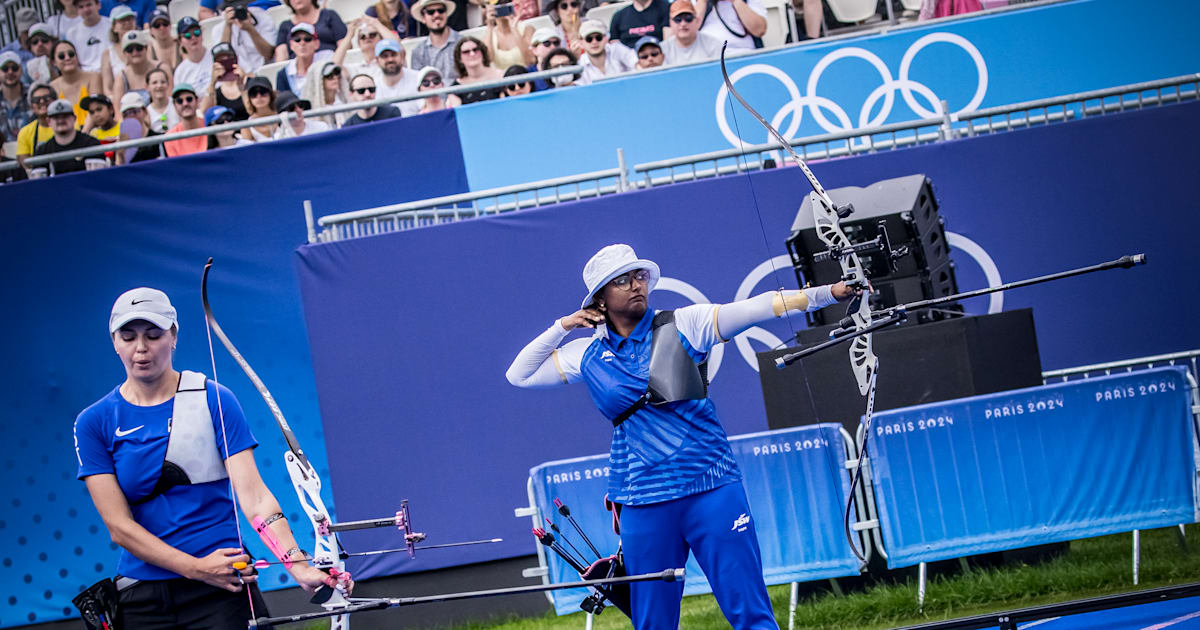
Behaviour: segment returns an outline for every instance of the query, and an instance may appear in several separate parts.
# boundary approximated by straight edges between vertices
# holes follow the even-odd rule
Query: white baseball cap
[[[653,291],[660,277],[660,270],[657,264],[652,261],[638,258],[632,247],[626,244],[613,244],[600,249],[585,265],[582,276],[588,292],[581,304],[581,308],[585,308],[591,304],[594,294],[614,278],[627,272],[638,269],[646,269],[649,273],[647,292]]]
[[[129,17],[136,17],[136,13],[127,5],[119,4],[113,7],[109,15],[110,20],[114,22]]]
[[[168,330],[173,326],[178,327],[177,314],[167,295],[159,290],[146,287],[140,287],[127,291],[119,296],[113,306],[110,317],[110,334],[114,333],[127,323],[137,320],[145,320],[164,330]]]
[[[590,34],[599,34],[604,35],[608,34],[608,28],[600,21],[593,19],[585,19],[579,27],[579,32],[581,36],[585,37]]]
[[[144,108],[146,105],[143,96],[136,91],[125,92],[120,101],[120,112],[125,112],[126,110]]]
[[[560,32],[556,29],[552,27],[541,27],[536,30],[531,39],[531,43],[535,45],[540,44],[552,38],[562,39]]]

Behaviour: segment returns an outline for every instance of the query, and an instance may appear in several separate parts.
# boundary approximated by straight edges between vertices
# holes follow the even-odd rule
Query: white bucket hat
[[[178,328],[177,314],[167,295],[160,290],[144,287],[140,287],[127,291],[119,296],[113,306],[110,317],[110,334],[114,333],[127,323],[137,320],[145,320],[164,330],[169,330],[173,325]]]
[[[592,301],[594,294],[614,278],[627,272],[638,269],[646,269],[649,273],[647,292],[653,291],[660,277],[660,270],[657,264],[647,259],[639,259],[631,246],[624,244],[613,244],[600,249],[585,265],[582,276],[588,291],[580,306],[585,309]]]

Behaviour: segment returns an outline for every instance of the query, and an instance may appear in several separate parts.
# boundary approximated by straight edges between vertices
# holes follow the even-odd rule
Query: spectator
[[[243,0],[226,0],[222,6],[222,21],[214,26],[212,36],[217,41],[230,44],[235,53],[242,71],[248,74],[253,74],[274,56],[276,25],[266,11],[258,7],[245,5]],[[240,20],[238,16],[241,10],[246,11]]]
[[[165,7],[158,7],[152,16],[149,30],[152,43],[151,50],[151,58],[156,62],[162,65],[169,73],[173,73],[182,59],[180,51],[175,39],[169,14]]]
[[[175,108],[181,120],[167,132],[171,134],[205,127],[204,120],[198,115],[199,101],[195,88],[185,83],[181,84],[177,83],[172,93]],[[171,140],[164,143],[166,153],[168,157],[175,157],[204,151],[207,147],[207,138],[201,135],[181,139]]]
[[[126,93],[135,92],[140,94],[144,103],[149,100],[149,93],[146,78],[150,71],[156,68],[156,64],[151,60],[150,43],[150,37],[143,31],[137,30],[125,34],[122,44],[122,51],[126,58],[126,66],[116,75],[111,91],[105,92],[119,103]]]
[[[97,73],[82,70],[75,46],[68,40],[61,40],[54,46],[54,65],[60,75],[50,82],[55,89],[59,97],[64,98],[75,104],[77,117],[82,127],[87,112],[79,106],[80,101],[90,95],[102,93],[101,80]]]
[[[448,19],[456,10],[456,4],[450,0],[421,0],[413,6],[414,17],[425,26],[429,34],[426,40],[415,47],[412,52],[412,66],[417,67],[431,66],[438,69],[444,81],[453,82],[458,76],[454,61],[454,48],[460,38],[460,32],[448,26]]]
[[[264,77],[255,76],[248,79],[245,84],[244,103],[250,120],[273,116],[277,113],[274,108],[275,92],[269,80]],[[240,143],[268,141],[273,138],[276,126],[273,122],[243,129],[238,133]]]
[[[20,130],[34,117],[25,88],[21,81],[22,69],[18,55],[11,51],[0,52],[0,144],[16,141]]]
[[[574,65],[578,63],[576,56],[569,50],[565,48],[558,48],[547,54],[543,63],[543,70],[549,70],[566,66]],[[572,86],[580,78],[580,74],[564,74],[555,76],[551,78],[552,87],[560,88]]]
[[[696,17],[695,9],[691,0],[673,0],[670,12],[673,36],[662,44],[666,65],[679,65],[706,61],[720,58],[723,42],[712,35],[700,31],[700,24]]]
[[[670,0],[634,0],[631,5],[621,9],[614,14],[610,22],[610,38],[618,40],[627,47],[634,48],[638,40],[645,36],[652,36],[661,41],[670,36],[669,21]]]
[[[314,28],[311,24],[300,22],[293,27],[289,42],[289,46],[294,56],[285,67],[278,71],[275,84],[278,89],[296,92],[302,92],[309,69],[322,64],[333,57],[333,50],[320,50]],[[304,2],[308,0],[294,0],[298,2]]]
[[[802,9],[805,32],[807,39],[818,39],[821,35],[821,29],[823,24],[824,10],[822,4],[822,0],[802,0]]]
[[[221,42],[212,47],[211,54],[214,60],[208,89],[199,106],[200,110],[206,112],[211,107],[220,105],[232,112],[236,120],[246,120],[248,116],[243,100],[243,89],[247,76],[239,64],[238,58],[232,46],[226,42]]]
[[[532,37],[530,46],[535,58],[535,63],[525,67],[530,73],[539,71],[544,61],[546,54],[562,46],[562,37],[556,29],[546,27],[537,29]],[[549,88],[549,83],[541,78],[533,82],[533,91],[541,91]]]
[[[330,127],[322,121],[316,119],[306,120],[303,113],[306,110],[311,109],[311,103],[298,97],[290,91],[281,91],[276,98],[276,110],[284,117],[284,121],[280,124],[275,133],[275,139],[281,139],[314,134],[329,131]]]
[[[580,81],[580,85],[585,85],[605,76],[627,72],[635,68],[637,61],[636,54],[629,48],[619,43],[610,41],[604,24],[596,20],[586,19],[580,27],[580,32],[583,38],[585,54],[579,61],[584,69]]]
[[[117,11],[119,7],[124,6],[135,13],[136,27],[141,27],[148,23],[157,6],[155,0],[100,0],[100,14],[108,16],[112,19],[112,11]]]
[[[377,20],[384,26],[391,32],[387,37],[399,39],[415,36],[417,29],[417,25],[405,0],[378,0],[373,4],[365,8],[364,16]]]
[[[461,100],[454,94],[447,95],[431,95],[422,100],[422,106],[418,113],[424,113],[452,108],[461,104]],[[437,90],[446,87],[439,70],[430,65],[421,69],[418,74],[419,83],[418,92]]]
[[[204,115],[205,126],[209,127],[226,124],[234,121],[234,113],[224,106],[217,105],[206,109]],[[230,147],[237,144],[237,130],[225,130],[207,136],[207,145],[206,150],[211,150]]]
[[[15,23],[17,39],[0,49],[0,53],[11,52],[18,56],[19,65],[24,69],[24,65],[36,56],[29,41],[31,28],[38,23],[38,14],[32,7],[23,7],[16,10]]]
[[[529,20],[540,15],[540,12],[538,0],[511,0],[514,7],[515,15],[519,21]]]
[[[635,48],[638,59],[637,67],[642,70],[662,66],[664,62],[664,56],[659,40],[653,36],[647,35],[639,39],[636,43]]]
[[[501,91],[501,97],[512,97],[527,94],[533,91],[533,82],[529,81],[524,82],[509,84]],[[528,69],[522,66],[511,66],[505,73],[505,78],[529,73]]]
[[[343,68],[348,76],[353,76],[360,73],[376,73],[378,69],[375,60],[375,46],[381,41],[390,37],[391,31],[372,18],[368,18],[364,16],[351,23],[351,35],[341,40],[331,60]],[[346,55],[352,47],[356,48],[362,53],[362,62],[346,63]]]
[[[320,109],[327,106],[344,104],[349,102],[348,94],[349,88],[342,69],[332,61],[327,61],[321,67],[320,71],[321,81],[306,81],[305,89],[301,96],[305,100],[311,103],[314,108]],[[338,128],[351,115],[347,112],[323,116],[318,118],[331,128]]]
[[[52,35],[57,39],[65,39],[70,30],[82,22],[82,18],[75,7],[74,0],[52,0],[53,6],[58,11],[47,20],[47,24],[52,30]]]
[[[51,28],[43,23],[37,23],[30,27],[27,33],[29,50],[33,56],[23,64],[25,73],[24,81],[28,84],[37,83],[48,83],[53,78],[51,58],[51,52],[57,40]]]
[[[924,20],[983,10],[982,4],[977,0],[923,0],[918,16],[918,20]]]
[[[18,134],[16,155],[18,162],[24,166],[24,160],[33,155],[37,147],[47,141],[54,135],[48,117],[48,107],[56,98],[56,92],[50,84],[44,83],[38,83],[30,87],[29,94],[30,109],[34,118],[21,129]]]
[[[699,32],[710,34],[722,42],[728,42],[729,49],[753,49],[763,47],[761,38],[766,32],[766,9],[761,0],[697,0],[694,8],[696,17],[701,18],[702,25]]]
[[[495,68],[503,70],[515,65],[525,65],[534,62],[534,56],[530,48],[533,29],[529,27],[521,28],[510,0],[504,0],[499,4],[486,4],[484,9],[486,26],[485,38],[492,56],[492,64]],[[503,16],[497,16],[496,11],[506,8],[509,13]]]
[[[157,136],[163,133],[153,130],[149,116],[145,107],[146,103],[138,93],[130,92],[125,94],[120,103],[121,117],[122,117],[120,141]],[[161,144],[151,144],[116,152],[116,165],[157,159],[163,155],[163,149]]]
[[[117,124],[113,104],[107,95],[103,94],[89,96],[80,103],[90,114],[81,132],[94,136],[102,144],[114,143],[119,137],[121,131]]]
[[[125,68],[126,60],[121,48],[123,35],[136,29],[136,15],[132,9],[125,5],[120,4],[114,7],[110,16],[109,42],[101,54],[101,62],[100,73],[102,80],[102,87],[105,94],[113,94],[113,87],[116,74]]]
[[[58,99],[50,104],[47,112],[53,136],[34,150],[35,157],[100,145],[99,141],[91,136],[77,131],[76,127],[77,123],[74,106],[68,99]],[[58,160],[51,163],[54,174],[60,174],[86,170],[83,157]]]
[[[318,40],[314,50],[327,51],[331,54],[337,47],[338,42],[347,35],[347,28],[337,13],[331,10],[318,8],[317,0],[283,0],[293,11],[292,20],[284,20],[278,27],[275,43],[275,61],[284,61],[295,56],[294,48],[289,44],[295,32],[294,27],[304,24],[309,27],[307,32]]]
[[[354,115],[347,119],[343,125],[345,127],[399,117],[403,115],[399,109],[389,104],[384,104],[376,107],[371,107],[358,110]],[[352,78],[350,84],[351,92],[350,97],[353,102],[363,102],[376,100],[376,87],[374,78],[368,74],[359,74]]]
[[[198,22],[193,17],[182,17],[177,24],[177,31],[180,37],[180,46],[184,56],[174,70],[173,83],[177,86],[181,84],[187,84],[202,92],[207,91],[211,80],[213,59],[204,43],[202,29]]]
[[[103,52],[108,46],[108,39],[110,35],[111,23],[109,19],[99,14],[99,5],[97,0],[75,0],[75,7],[81,20],[78,24],[72,27],[65,37],[59,38],[68,40],[73,44],[83,71],[93,73],[100,71]]]
[[[150,127],[155,133],[162,134],[179,122],[179,117],[171,101],[172,80],[166,69],[161,67],[150,71],[146,76],[149,96],[146,106],[147,117]]]
[[[492,81],[504,77],[503,72],[492,66],[488,48],[481,40],[471,36],[463,36],[455,46],[454,61],[458,77],[452,85],[470,85],[476,83]],[[461,103],[466,104],[498,98],[500,93],[500,88],[484,88],[466,92],[458,93]]]
[[[548,15],[557,27],[565,47],[572,51],[577,56],[583,53],[582,41],[578,31],[581,21],[581,14],[582,0],[548,0],[543,6],[543,14]]]
[[[376,82],[378,98],[391,99],[415,94],[419,85],[415,73],[405,70],[405,51],[402,45],[395,40],[388,39],[377,43],[375,51],[376,60],[380,74],[376,75],[381,79]],[[421,101],[413,99],[396,105],[405,116],[413,115],[420,111]]]

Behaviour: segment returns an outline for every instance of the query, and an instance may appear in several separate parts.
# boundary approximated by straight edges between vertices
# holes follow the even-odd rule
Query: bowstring
[[[226,427],[224,420],[220,391],[220,386],[217,373],[211,327],[209,320],[206,313],[205,319],[205,327],[213,379],[216,394],[219,422],[221,427],[225,458],[230,457]],[[247,553],[240,524],[239,512],[240,505],[233,482],[233,476],[227,472],[229,482],[229,489],[233,505],[233,516],[239,547],[243,554]],[[252,620],[257,618],[250,584],[245,582],[238,570],[239,577],[246,591]]]

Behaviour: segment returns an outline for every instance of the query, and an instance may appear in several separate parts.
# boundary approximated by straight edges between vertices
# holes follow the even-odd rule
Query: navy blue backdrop
[[[526,520],[513,518],[512,507],[525,504],[525,481],[529,468],[544,461],[604,452],[610,430],[580,387],[528,392],[508,385],[503,374],[517,350],[557,318],[576,309],[584,293],[579,271],[596,248],[622,241],[659,263],[665,276],[687,283],[713,302],[730,301],[745,280],[755,293],[796,282],[786,267],[774,279],[744,280],[770,257],[785,254],[783,243],[808,184],[795,168],[751,175],[770,246],[765,245],[747,176],[729,177],[660,188],[479,220],[301,248],[297,260],[327,447],[341,512],[364,514],[403,496],[411,500],[414,517],[433,543],[504,535],[504,545],[431,552],[409,560],[376,556],[358,567],[361,576],[423,569],[533,552]],[[1200,105],[1188,104],[822,163],[813,167],[826,187],[863,186],[888,178],[924,172],[932,179],[948,229],[975,241],[990,255],[1006,281],[1143,252],[1152,265],[1009,292],[1005,308],[1033,307],[1045,368],[1060,367],[1197,347],[1200,334],[1184,314],[1197,312],[1194,244],[1200,198],[1194,183],[1200,134]],[[757,373],[728,343],[711,391],[730,434],[763,430],[765,419]],[[973,259],[956,249],[960,288],[983,287],[986,279]],[[659,290],[651,302],[659,309],[688,304],[679,294]],[[881,378],[901,358],[883,356]],[[790,335],[787,325],[768,327],[780,339]],[[365,543],[386,544],[382,535],[362,534]],[[987,298],[977,298],[968,309],[983,313]]]
[[[0,396],[4,416],[0,437],[7,447],[0,457],[5,483],[0,484],[0,554],[1,626],[8,626],[75,615],[69,601],[80,589],[115,571],[117,554],[81,483],[77,481],[71,430],[76,414],[125,378],[107,334],[108,313],[117,294],[139,285],[159,287],[168,293],[180,312],[180,338],[175,366],[211,373],[199,292],[202,267],[208,255],[216,259],[209,290],[218,319],[273,392],[322,475],[327,473],[309,357],[291,252],[306,239],[302,200],[312,199],[317,208],[349,209],[462,192],[467,188],[453,113],[448,112],[250,147],[0,187],[6,225],[0,236],[0,262],[5,270],[3,326],[8,335],[0,379],[6,384]],[[311,549],[312,535],[279,459],[285,445],[264,403],[218,343],[218,377],[239,396],[261,445],[258,465],[296,528],[301,545]],[[283,571],[268,574],[263,584],[274,589]],[[420,160],[407,148],[420,146]]]

